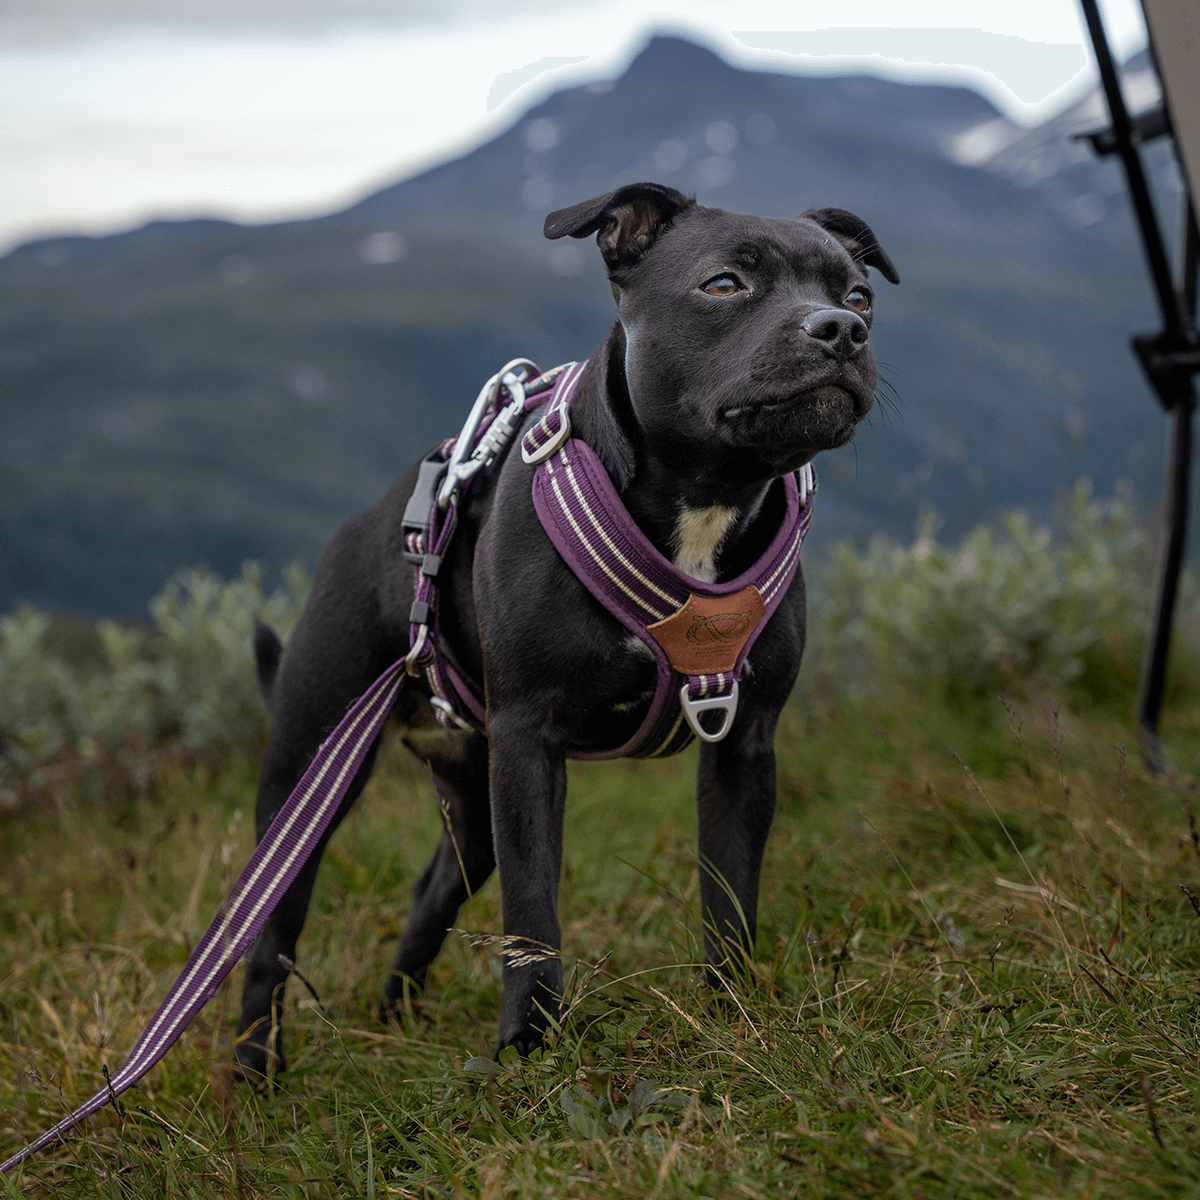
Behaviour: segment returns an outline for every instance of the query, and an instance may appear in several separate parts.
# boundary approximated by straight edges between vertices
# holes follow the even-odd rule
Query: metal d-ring
[[[701,740],[712,743],[722,740],[730,730],[737,708],[739,686],[735,680],[729,695],[695,699],[690,699],[688,683],[684,683],[680,690],[680,702],[685,718],[692,729]],[[711,733],[702,728],[699,717],[707,711],[718,711],[724,713],[724,720],[716,732]]]
[[[472,732],[474,727],[456,713],[452,705],[437,695],[429,697],[429,702],[432,707],[445,714],[448,719],[458,728],[465,731]]]
[[[408,675],[414,677],[418,676],[422,668],[432,658],[432,648],[429,644],[429,627],[423,623],[418,626],[418,632],[417,636],[404,660],[405,670]]]
[[[801,508],[805,506],[809,497],[815,490],[815,478],[812,463],[807,463],[797,471],[799,491],[798,501]]]
[[[522,459],[526,464],[535,465],[542,462],[558,451],[558,450],[572,434],[571,425],[568,411],[564,406],[554,410],[558,414],[560,421],[559,429],[544,443],[531,452],[527,450],[523,443],[521,449]]]

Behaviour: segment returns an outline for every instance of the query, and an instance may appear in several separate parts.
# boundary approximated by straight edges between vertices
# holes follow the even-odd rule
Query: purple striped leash
[[[319,841],[389,715],[405,679],[405,658],[382,674],[323,743],[303,777],[266,832],[235,885],[124,1065],[94,1095],[30,1144],[0,1164],[0,1173],[11,1172],[30,1156],[62,1138],[82,1120],[103,1107],[143,1077],[163,1057],[211,997],[255,937]]]
[[[691,739],[681,721],[689,705],[699,707],[712,694],[736,707],[737,677],[757,631],[779,603],[797,569],[801,546],[811,518],[811,491],[816,482],[810,466],[784,480],[788,514],[769,549],[753,570],[726,585],[704,585],[682,574],[654,549],[633,523],[590,447],[571,438],[567,406],[585,364],[571,363],[531,382],[529,397],[512,408],[528,411],[544,400],[533,392],[554,386],[546,413],[527,433],[521,449],[526,462],[539,464],[534,490],[535,506],[552,542],[597,598],[652,649],[659,664],[659,683],[646,721],[627,745],[607,753],[573,753],[582,758],[674,753]],[[167,1053],[247,949],[319,841],[387,719],[407,676],[420,667],[424,640],[414,633],[413,649],[378,678],[321,746],[309,767],[269,827],[223,905],[123,1066],[88,1100],[0,1166],[0,1173],[8,1173],[134,1085]],[[728,596],[752,586],[764,607],[734,664],[714,674],[685,672],[678,715],[671,722],[665,689],[672,677],[672,663],[654,635],[673,610],[699,598]],[[461,437],[490,462],[514,429],[499,430],[488,444],[489,427],[502,413],[473,411]],[[643,747],[661,717],[670,726],[661,745]],[[435,673],[430,674],[436,698],[442,696]],[[474,473],[466,463],[463,482]]]

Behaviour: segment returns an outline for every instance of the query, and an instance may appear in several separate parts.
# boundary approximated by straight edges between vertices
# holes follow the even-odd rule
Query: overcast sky
[[[488,139],[555,88],[618,74],[653,30],[669,30],[700,41],[739,65],[803,73],[869,72],[895,78],[951,81],[973,85],[1014,121],[1031,125],[1058,112],[1092,85],[1094,68],[1077,0],[686,0],[470,0],[0,0],[0,167],[0,251],[37,235],[125,229],[154,216],[220,215],[261,221],[327,211]],[[1137,0],[1100,0],[1114,48],[1124,57],[1146,42]]]

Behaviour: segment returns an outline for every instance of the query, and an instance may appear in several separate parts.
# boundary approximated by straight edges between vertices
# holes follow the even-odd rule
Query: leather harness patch
[[[766,606],[758,588],[750,585],[730,596],[706,597],[690,594],[684,605],[669,617],[650,625],[648,629],[665,651],[674,669],[685,676],[733,671],[742,649],[766,614]]]

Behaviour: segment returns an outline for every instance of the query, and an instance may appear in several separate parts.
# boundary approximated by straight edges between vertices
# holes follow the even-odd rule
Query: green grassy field
[[[401,1027],[377,1026],[374,1009],[416,878],[440,833],[437,806],[420,766],[394,746],[325,858],[298,965],[287,999],[290,1069],[262,1094],[229,1081],[237,972],[158,1068],[69,1139],[0,1184],[8,1196],[371,1197],[1200,1197],[1200,831],[1191,765],[1200,751],[1200,646],[1191,591],[1184,602],[1164,735],[1180,771],[1155,779],[1140,764],[1130,717],[1149,572],[1127,513],[1084,503],[1063,540],[1018,525],[946,549],[921,532],[912,546],[845,550],[818,581],[814,647],[779,733],[780,806],[765,865],[757,952],[737,990],[717,996],[701,987],[692,751],[672,761],[572,766],[561,899],[570,1010],[557,1037],[532,1061],[492,1060],[500,994],[496,881],[471,900]],[[232,747],[220,740],[253,699],[244,639],[252,610],[265,603],[282,626],[295,603],[262,596],[253,578],[216,590],[195,580],[159,612],[159,640],[41,628],[31,613],[0,625],[0,679],[9,768],[0,802],[0,1156],[13,1152],[92,1093],[123,1060],[249,854],[260,723]],[[91,726],[63,698],[82,688],[100,714]],[[113,739],[113,712],[140,714],[123,742]]]
[[[691,753],[665,763],[584,765],[573,768],[562,903],[571,1010],[560,1037],[534,1062],[491,1061],[499,995],[496,948],[454,934],[403,1029],[377,1028],[372,1012],[413,881],[439,832],[436,804],[419,770],[396,748],[326,857],[299,964],[321,1004],[294,980],[287,1001],[293,1065],[269,1095],[229,1085],[234,992],[228,984],[160,1067],[63,1146],[33,1161],[6,1185],[13,1196],[893,1196],[1199,1196],[1200,851],[1191,781],[1154,782],[1130,751],[1127,723],[1080,718],[1041,695],[1016,704],[868,706],[843,699],[820,673],[795,700],[780,737],[780,811],[767,859],[758,952],[739,995],[711,996],[696,981],[698,926]],[[108,802],[85,801],[67,766],[46,807],[7,818],[0,960],[0,1132],[8,1153],[94,1090],[135,1039],[249,852],[254,767],[241,759],[217,771],[161,758],[143,792],[112,802],[123,783],[119,763],[109,763]],[[470,934],[500,931],[494,880],[460,917]],[[1168,737],[1180,760],[1200,746],[1200,710],[1173,713]]]

